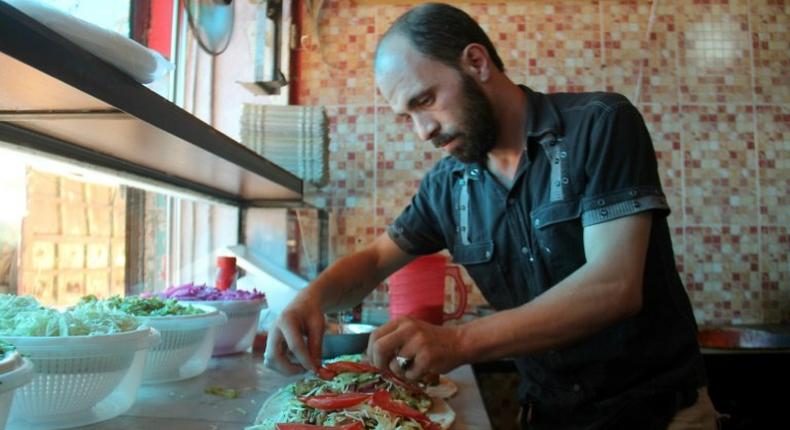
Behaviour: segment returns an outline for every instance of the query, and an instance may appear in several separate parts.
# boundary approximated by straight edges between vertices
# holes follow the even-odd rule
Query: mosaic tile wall
[[[512,79],[540,91],[610,90],[623,93],[641,109],[652,135],[659,160],[660,174],[673,211],[670,219],[678,264],[700,323],[749,323],[790,321],[790,26],[790,1],[784,0],[616,0],[560,0],[554,1],[454,2],[477,18],[497,46]],[[376,40],[407,7],[406,2],[327,0],[318,20],[319,35],[308,35],[299,53],[303,67],[296,79],[300,85],[297,104],[326,105],[331,121],[331,183],[313,195],[316,202],[331,209],[331,259],[358,249],[382,232],[408,201],[423,175],[442,155],[420,141],[395,118],[375,89],[372,62]]]

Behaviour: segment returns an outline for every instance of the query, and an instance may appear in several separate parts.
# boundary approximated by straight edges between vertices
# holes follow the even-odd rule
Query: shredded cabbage
[[[163,298],[171,298],[183,301],[209,301],[226,300],[231,301],[254,300],[265,298],[265,294],[255,289],[250,291],[233,289],[221,290],[205,285],[197,285],[191,283],[179,286],[172,286],[157,295]]]
[[[0,294],[0,336],[74,336],[111,334],[135,330],[140,324],[136,317],[120,310],[110,308],[106,304],[99,302],[83,302],[62,312],[55,309],[42,306],[35,298],[28,296],[19,296],[7,294]]]

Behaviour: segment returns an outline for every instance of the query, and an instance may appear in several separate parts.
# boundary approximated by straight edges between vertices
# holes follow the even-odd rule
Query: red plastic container
[[[218,271],[216,279],[215,286],[218,290],[223,291],[235,287],[237,276],[236,257],[220,256],[217,259],[217,263]]]
[[[448,265],[446,256],[439,254],[435,254],[420,257],[390,276],[388,283],[389,287],[389,311],[391,319],[407,315],[434,324],[441,325],[444,321],[461,318],[465,311],[467,300],[467,289],[462,279],[459,267],[452,265]],[[455,311],[451,313],[444,313],[445,293],[445,281],[448,276],[453,279],[458,301]]]

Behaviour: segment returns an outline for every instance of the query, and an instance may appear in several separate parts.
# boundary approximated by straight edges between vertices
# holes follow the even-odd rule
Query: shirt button
[[[525,246],[521,248],[521,252],[524,254],[527,254],[528,252],[528,248]]]
[[[539,226],[540,224],[540,219],[535,219],[534,224],[536,225],[534,226]]]
[[[608,211],[605,209],[601,209],[600,211],[600,215],[602,216],[606,216],[608,215]]]
[[[491,251],[486,251],[485,253],[485,257],[488,258],[492,257],[491,256]]]
[[[553,160],[554,164],[559,164],[560,161],[559,158],[554,158]]]
[[[568,184],[569,182],[569,178],[567,177],[563,177],[562,179],[562,183],[564,184]]]
[[[603,199],[599,199],[597,202],[598,206],[604,206],[605,204],[605,200]]]
[[[572,388],[574,392],[579,392],[581,389],[580,385],[578,384],[574,384]]]
[[[633,203],[633,207],[635,208],[639,208],[641,207],[641,203],[638,201],[634,201]]]
[[[560,154],[560,158],[566,158],[567,156],[567,152],[565,151],[561,151]]]

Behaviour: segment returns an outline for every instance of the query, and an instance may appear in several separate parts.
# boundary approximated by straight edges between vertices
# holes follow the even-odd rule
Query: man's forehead
[[[412,69],[417,65],[424,55],[417,51],[414,47],[405,37],[396,35],[390,36],[383,40],[376,57],[375,70],[377,76]]]
[[[383,41],[376,59],[376,82],[382,94],[390,104],[400,104],[407,100],[392,100],[396,95],[400,98],[406,98],[414,96],[420,91],[431,85],[436,76],[437,68],[446,67],[443,63],[429,57],[417,50],[405,37],[393,36]]]

